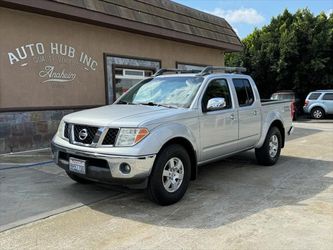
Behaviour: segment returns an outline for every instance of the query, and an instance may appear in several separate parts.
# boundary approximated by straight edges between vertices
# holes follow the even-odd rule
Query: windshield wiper
[[[134,103],[128,102],[121,100],[117,102],[117,104],[121,104],[134,105]]]
[[[149,102],[145,103],[138,103],[141,105],[156,106],[170,108],[177,108],[176,106],[168,105],[160,104],[152,102]]]

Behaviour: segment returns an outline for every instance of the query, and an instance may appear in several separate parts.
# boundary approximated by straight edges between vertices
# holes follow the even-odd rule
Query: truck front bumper
[[[145,183],[149,176],[153,166],[156,154],[140,156],[123,156],[108,154],[93,153],[80,150],[63,147],[52,142],[51,147],[55,163],[65,170],[69,172],[69,157],[80,159],[86,161],[86,174],[72,173],[82,178],[99,182],[117,184],[128,186]],[[122,163],[130,166],[130,170],[128,173],[124,173],[121,168]]]

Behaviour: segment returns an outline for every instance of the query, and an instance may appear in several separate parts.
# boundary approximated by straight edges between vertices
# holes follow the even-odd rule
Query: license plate
[[[70,171],[82,174],[86,174],[86,161],[84,160],[74,158],[70,157],[69,160],[69,169]]]

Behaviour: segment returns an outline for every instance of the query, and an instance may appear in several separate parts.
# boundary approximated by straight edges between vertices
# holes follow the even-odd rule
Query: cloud
[[[208,11],[208,13],[224,18],[230,23],[239,23],[254,24],[258,24],[262,23],[265,19],[262,15],[258,13],[256,9],[250,8],[243,8],[232,10],[225,10],[220,8],[216,8],[212,11]]]
[[[333,13],[333,9],[327,9],[329,10],[325,11],[326,16],[331,16],[329,15]]]

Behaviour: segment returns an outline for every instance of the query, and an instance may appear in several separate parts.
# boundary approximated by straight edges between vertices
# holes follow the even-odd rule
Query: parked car
[[[290,100],[292,103],[293,121],[294,120],[298,119],[297,118],[301,113],[302,109],[301,100],[297,94],[294,91],[290,90],[285,90],[283,91],[279,91],[275,93],[272,94],[271,99],[272,100]]]
[[[223,67],[219,68],[208,67],[198,73],[187,73],[183,70],[160,70],[152,77],[142,81],[126,92],[112,105],[82,111],[66,115],[62,120],[52,142],[52,149],[55,162],[67,172],[68,176],[79,183],[96,182],[114,183],[137,188],[144,188],[152,201],[162,205],[168,205],[179,201],[186,192],[189,181],[196,179],[198,166],[244,151],[255,148],[255,153],[258,163],[264,165],[272,165],[276,163],[285,144],[285,139],[292,131],[290,101],[261,101],[256,85],[250,76],[238,73],[217,73],[218,70],[229,71],[241,69]]]
[[[310,92],[306,98],[303,109],[306,114],[310,114],[313,119],[321,119],[325,117],[325,115],[329,114],[333,114],[333,90],[316,90],[318,91]]]

